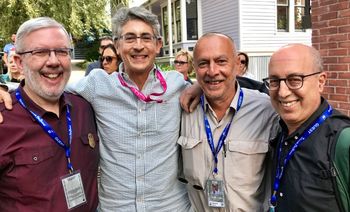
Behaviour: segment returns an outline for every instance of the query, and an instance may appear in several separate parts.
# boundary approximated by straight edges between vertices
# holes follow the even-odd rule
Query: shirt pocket
[[[15,165],[13,173],[9,173],[10,177],[18,191],[29,194],[35,194],[45,192],[56,186],[53,185],[58,183],[57,178],[58,173],[54,163],[53,159],[56,153],[54,148],[50,146],[45,147],[24,149],[17,151],[14,156]]]
[[[204,143],[203,140],[196,139],[182,136],[180,136],[177,142],[182,148],[183,170],[183,175],[188,182],[195,188],[200,189],[204,189],[209,172],[210,167],[208,164],[208,162],[204,147]]]
[[[258,188],[264,175],[265,163],[264,165],[266,154],[268,151],[268,141],[256,140],[258,141],[244,140],[227,140],[228,148],[227,157],[225,160],[225,170],[238,170],[240,171],[229,172],[225,172],[225,177],[229,183],[235,185],[240,186],[243,188]]]

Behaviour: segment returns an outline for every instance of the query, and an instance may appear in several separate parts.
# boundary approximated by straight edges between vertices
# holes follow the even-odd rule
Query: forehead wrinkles
[[[226,37],[217,35],[210,35],[210,36],[202,38],[197,43],[197,45],[194,52],[194,57],[212,57],[214,56],[216,58],[226,56],[224,57],[228,57],[228,54],[233,56],[234,52],[234,48],[231,42]]]

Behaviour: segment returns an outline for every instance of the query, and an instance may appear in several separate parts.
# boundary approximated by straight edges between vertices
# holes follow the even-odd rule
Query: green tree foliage
[[[84,36],[88,35],[99,34],[103,29],[110,28],[109,23],[110,18],[105,9],[108,0],[33,0],[0,0],[0,15],[1,19],[0,26],[0,37],[8,39],[12,33],[16,32],[19,26],[25,21],[31,18],[43,16],[51,17],[63,24],[72,35],[74,39],[80,39]]]

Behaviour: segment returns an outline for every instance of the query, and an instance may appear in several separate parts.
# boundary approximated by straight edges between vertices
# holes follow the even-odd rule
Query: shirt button
[[[38,159],[37,155],[36,157],[35,155],[32,159],[34,160],[32,161],[37,161]]]
[[[297,140],[298,138],[298,136],[295,136],[294,139]]]
[[[283,193],[281,191],[279,195],[281,196],[279,197],[283,197]]]
[[[288,142],[284,142],[284,145],[287,146],[288,144]]]

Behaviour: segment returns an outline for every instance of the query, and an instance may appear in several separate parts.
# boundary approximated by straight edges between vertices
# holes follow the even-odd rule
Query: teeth
[[[212,81],[208,83],[215,84],[219,84],[221,82],[217,81]]]
[[[60,75],[58,74],[46,74],[45,77],[52,79],[56,78]]]
[[[132,57],[137,58],[144,58],[146,56],[140,56],[142,55],[136,56],[138,55]]]
[[[207,83],[214,84],[218,84],[222,81],[218,80],[208,80]]]
[[[296,102],[297,101],[294,101],[290,102],[281,102],[281,104],[285,107],[289,107],[295,104]]]

